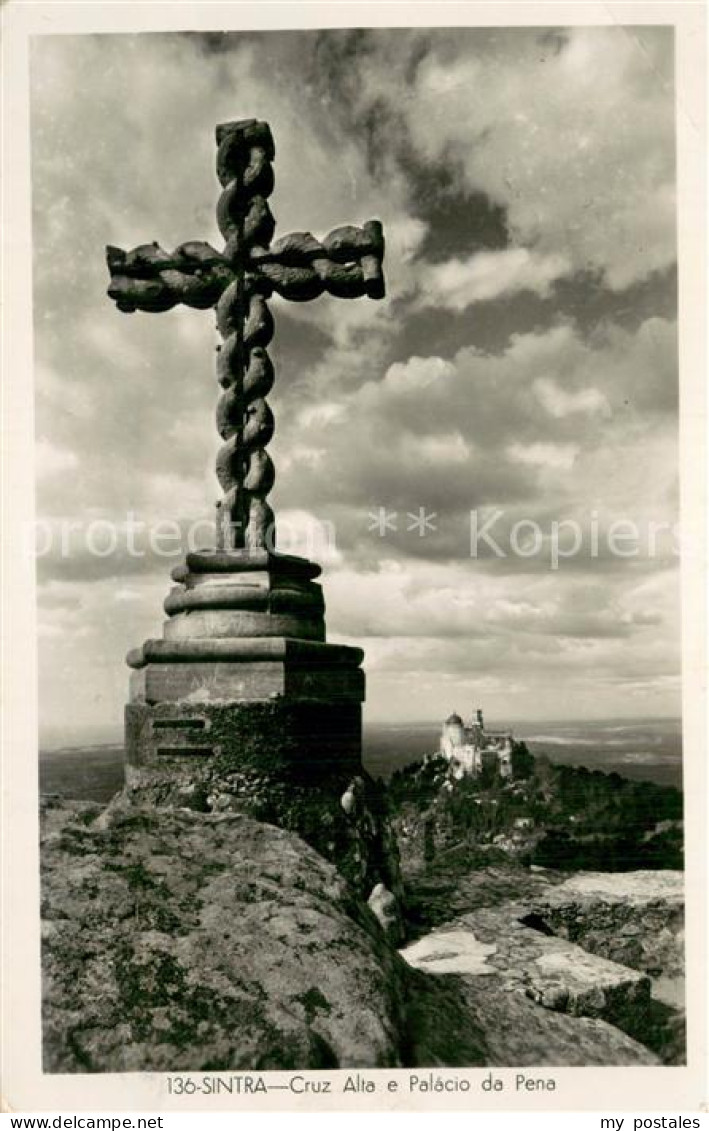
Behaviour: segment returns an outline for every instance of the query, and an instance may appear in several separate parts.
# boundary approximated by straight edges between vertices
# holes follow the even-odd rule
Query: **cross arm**
[[[380,221],[370,220],[361,227],[347,226],[334,229],[321,242],[309,233],[292,233],[279,239],[268,248],[255,247],[250,250],[246,270],[251,275],[253,288],[267,297],[274,291],[286,298],[296,301],[306,301],[326,292],[339,297],[356,298],[364,295],[377,299],[384,296],[383,270],[384,240]],[[129,251],[110,246],[105,251],[110,277],[108,292],[120,311],[131,312],[137,309],[154,312],[167,310],[180,303],[200,309],[212,307],[235,276],[236,270],[225,257],[205,242],[192,241],[182,244],[170,254],[156,243],[141,245]]]
[[[250,255],[250,263],[256,274],[281,296],[296,301],[306,301],[326,292],[339,297],[354,298],[366,295],[377,300],[385,296],[382,265],[384,244],[381,222],[371,219],[360,228],[349,226],[334,229],[320,242],[310,233],[291,233],[275,241],[268,249],[253,248]]]
[[[167,310],[180,303],[199,309],[214,307],[225,287],[233,280],[235,272],[220,254],[206,242],[191,241],[181,245],[170,254],[156,243],[141,245],[127,252],[111,245],[106,248],[106,260],[110,276],[108,293],[121,311],[132,312],[137,309],[154,312]]]

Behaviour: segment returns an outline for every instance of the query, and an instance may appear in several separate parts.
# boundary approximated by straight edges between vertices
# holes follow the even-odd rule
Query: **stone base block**
[[[131,701],[126,710],[126,760],[129,785],[146,768],[151,776],[190,774],[189,766],[213,759],[224,772],[246,763],[287,773],[289,765],[303,760],[316,767],[340,762],[340,768],[352,767],[353,774],[361,764],[361,704],[364,698],[364,675],[360,668],[362,650],[310,641],[270,638],[210,640],[147,641],[132,659]]]
[[[164,780],[174,783],[182,778],[198,778],[206,771],[212,779],[242,773],[285,781],[292,779],[302,785],[309,778],[318,783],[329,776],[361,772],[361,705],[356,702],[331,703],[317,700],[277,699],[270,703],[207,702],[133,703],[126,706],[126,785],[132,786]]]
[[[221,608],[213,609],[197,609],[175,615],[163,624],[163,636],[165,640],[214,639],[241,637],[247,638],[262,637],[292,637],[321,641],[325,639],[325,629],[321,614],[309,617],[300,613],[281,613],[270,611],[233,610]]]

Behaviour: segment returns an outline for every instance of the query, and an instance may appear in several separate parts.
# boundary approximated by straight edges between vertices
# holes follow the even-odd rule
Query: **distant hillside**
[[[581,766],[607,773],[616,772],[629,779],[652,781],[682,789],[682,728],[680,719],[652,719],[620,720],[616,719],[531,722],[496,719],[493,728],[511,728],[516,738],[524,742],[534,756],[547,755],[553,763]],[[425,724],[365,724],[363,750],[365,764],[372,776],[387,780],[392,773],[438,749],[441,731],[441,723]]]
[[[682,794],[678,789],[577,767],[553,764],[547,757],[533,757],[522,742],[517,747],[513,776],[506,781],[493,774],[453,779],[447,760],[435,755],[395,772],[389,782],[389,797],[402,856],[431,861],[442,852],[463,851],[463,856],[511,856],[524,863],[567,871],[579,869],[613,871],[683,867]]]
[[[123,744],[40,751],[39,766],[39,782],[40,794],[100,803],[106,802],[124,787]]]

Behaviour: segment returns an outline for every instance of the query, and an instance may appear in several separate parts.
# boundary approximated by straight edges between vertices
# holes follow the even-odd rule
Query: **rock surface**
[[[459,974],[492,975],[496,972],[488,963],[488,958],[497,951],[497,945],[482,943],[472,930],[458,928],[454,925],[432,932],[401,950],[402,957],[415,968],[437,974],[455,973]]]
[[[401,940],[403,935],[401,918],[396,898],[383,884],[378,883],[372,891],[367,902],[370,909],[380,924],[389,942],[396,946]]]
[[[401,951],[403,957],[413,965],[430,973],[457,973],[466,976],[466,983],[485,981],[484,994],[504,1003],[518,997],[525,997],[549,1010],[575,1017],[599,1019],[626,1030],[639,1024],[650,1008],[650,979],[637,972],[592,955],[562,939],[548,936],[524,925],[519,918],[524,909],[520,905],[508,904],[499,909],[486,908],[461,917],[447,928],[440,928]],[[618,1041],[612,1055],[626,1058],[614,1063],[654,1063],[654,1059],[648,1051],[646,1060],[634,1041]],[[536,1054],[543,1058],[535,1062],[548,1065],[550,1052],[542,1040]],[[550,1024],[551,1048],[560,1035],[558,1025]],[[536,1020],[535,1029],[542,1035],[546,1027],[543,1020]]]
[[[633,1038],[632,1043],[613,1047],[611,1063],[650,1063],[641,1057],[653,1054],[665,1064],[685,1063],[681,928],[683,889],[681,874],[661,872],[611,874],[579,874],[561,883],[546,873],[532,873],[525,898],[522,873],[491,869],[467,877],[467,882],[460,890],[476,909],[458,914],[401,951],[407,962],[431,974],[457,974],[464,980],[467,997],[485,1031],[490,1054],[505,1048],[510,1056],[515,1046],[485,1025],[486,1002],[497,1002],[489,1016],[521,1012],[520,995],[556,1013],[603,1021]],[[538,1063],[586,1063],[582,1060],[547,1060],[547,1056],[569,1056],[562,1029],[551,1022],[545,1037],[545,1023],[537,1012],[529,1015],[527,1024],[538,1036]],[[634,939],[645,962],[624,964],[606,956],[626,957],[628,939]],[[599,1056],[599,1046],[586,1027],[591,1044],[584,1055]],[[518,1063],[536,1063],[533,1058]]]
[[[544,934],[531,939],[535,933],[518,924],[516,933],[510,917],[492,912],[478,920],[479,913],[432,933],[400,952],[408,962],[445,982],[458,984],[471,1014],[485,1033],[487,1064],[503,1067],[531,1064],[554,1067],[601,1067],[607,1065],[658,1064],[658,1059],[651,1051],[602,1018],[616,1015],[617,1001],[612,1004],[614,993],[629,1004],[635,991],[643,998],[647,992],[647,984],[634,989],[642,979],[607,962],[581,976],[582,963],[589,960],[577,947],[550,948]],[[573,961],[563,962],[569,950]],[[476,932],[469,924],[476,919]]]
[[[682,977],[684,970],[684,876],[680,871],[645,871],[625,873],[579,873],[554,888],[538,893],[532,902],[532,911],[557,934],[581,945],[588,951],[657,977]]]
[[[44,1032],[44,1069],[49,1072],[244,1070],[445,1064],[457,1048],[458,1063],[485,1064],[486,1051],[481,1032],[457,989],[412,972],[390,947],[377,920],[334,867],[291,833],[236,814],[205,814],[116,803],[104,811],[94,804],[49,801],[44,805],[42,897]],[[454,1039],[444,1033],[444,1024],[454,1025]]]
[[[488,1065],[493,1066],[538,1066],[561,1067],[639,1066],[656,1064],[659,1060],[651,1051],[614,1026],[598,1018],[572,1016],[543,1008],[521,993],[502,989],[493,979],[462,977],[461,981],[465,1000],[485,1034]]]
[[[575,946],[509,921],[498,908],[484,907],[459,921],[455,930],[476,941],[479,965],[493,971],[480,976],[436,971],[434,962],[414,970],[394,950],[376,917],[336,868],[291,832],[231,812],[215,813],[132,805],[122,796],[103,811],[96,804],[46,800],[43,813],[42,884],[44,1067],[46,1072],[171,1071],[515,1065],[624,1065],[657,1063],[652,1053],[601,1017],[616,1015],[573,984],[568,971],[544,969],[544,956]],[[537,987],[563,984],[568,995],[564,1013],[533,1001],[534,979],[513,968],[526,952],[528,973],[536,969]],[[630,979],[607,980],[609,994],[645,986],[645,976],[627,970]],[[449,950],[454,931],[444,941]]]
[[[43,903],[45,1028],[45,1069],[49,1071],[122,1071],[247,1068],[335,1067],[341,1064],[381,1066],[399,1064],[404,998],[402,972],[379,927],[334,868],[296,838],[279,829],[236,815],[205,815],[187,811],[113,807],[101,815],[95,807],[50,807],[44,848]]]
[[[408,893],[407,910],[409,919],[417,933],[448,923],[459,916],[482,907],[500,906],[510,901],[520,901],[530,899],[537,894],[544,899],[549,888],[562,881],[560,876],[545,869],[534,872],[518,866],[488,864],[470,866],[467,862],[450,864],[445,858],[434,862],[432,867],[408,872],[406,876]]]

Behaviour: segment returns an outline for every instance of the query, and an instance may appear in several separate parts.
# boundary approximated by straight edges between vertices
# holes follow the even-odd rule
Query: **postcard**
[[[10,4],[4,6],[4,504],[5,1110],[10,1112],[539,1111],[699,1113],[706,1098],[706,471],[704,8],[693,4]]]

